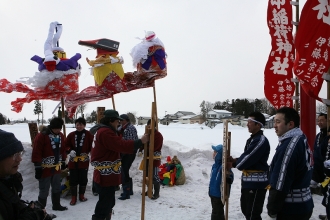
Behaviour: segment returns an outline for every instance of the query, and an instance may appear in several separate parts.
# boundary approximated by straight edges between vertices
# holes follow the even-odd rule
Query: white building
[[[214,110],[216,109],[209,111],[207,114],[207,119],[220,119],[224,117],[227,117],[232,115],[232,112],[230,112],[226,110]]]
[[[185,115],[187,116],[183,116],[179,118],[178,119],[179,123],[184,124],[191,124],[191,120],[189,120],[197,115]]]

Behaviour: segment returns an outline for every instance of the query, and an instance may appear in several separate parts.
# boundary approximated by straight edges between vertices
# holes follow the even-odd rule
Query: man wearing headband
[[[259,112],[253,112],[249,114],[247,127],[251,135],[247,141],[242,155],[238,158],[229,157],[228,160],[233,166],[242,171],[241,184],[242,185],[240,203],[241,201],[241,211],[247,219],[262,219],[261,216],[268,184],[269,184],[268,177],[268,171],[269,167],[267,163],[270,151],[270,147],[268,139],[263,135],[263,131],[261,129],[265,124],[265,118],[263,114]]]
[[[300,123],[300,117],[298,113],[295,109],[287,107],[279,108],[274,119],[274,128],[279,140],[279,143],[277,147],[270,166],[269,173],[270,187],[267,207],[269,216],[273,218],[282,219],[290,219],[309,220],[312,214],[314,205],[309,185],[311,180],[312,172],[312,153],[309,147],[306,136],[299,127]]]

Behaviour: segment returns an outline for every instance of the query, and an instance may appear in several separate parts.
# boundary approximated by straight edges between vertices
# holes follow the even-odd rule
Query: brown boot
[[[72,196],[72,198],[70,204],[72,206],[76,204],[77,200],[77,196]]]
[[[77,200],[77,186],[70,186],[70,191],[72,196],[70,204],[72,206],[76,204]]]
[[[86,186],[79,186],[79,200],[82,202],[84,202],[88,200],[88,199],[84,197],[85,189],[86,191]]]

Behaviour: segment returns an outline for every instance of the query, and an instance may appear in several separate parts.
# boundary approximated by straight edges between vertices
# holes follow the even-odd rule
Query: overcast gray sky
[[[63,31],[60,41],[60,45],[66,52],[68,58],[77,53],[81,53],[82,57],[79,62],[83,68],[79,80],[80,90],[95,84],[85,58],[95,58],[96,52],[78,44],[78,40],[91,40],[101,38],[109,38],[120,42],[119,53],[125,60],[123,67],[125,72],[134,70],[131,58],[129,54],[132,47],[140,42],[136,37],[144,38],[144,30],[152,30],[163,41],[167,53],[168,73],[167,77],[156,81],[156,94],[158,113],[159,117],[163,117],[166,113],[174,113],[178,111],[191,111],[197,114],[200,112],[200,103],[204,100],[213,102],[229,100],[239,98],[264,98],[264,68],[267,61],[271,46],[266,19],[268,1],[264,0],[237,1],[195,0],[171,0],[161,1],[157,0],[93,1],[45,1],[37,0],[21,1],[1,0],[0,5],[0,25],[1,29],[0,46],[1,53],[0,78],[5,78],[12,82],[24,76],[33,76],[37,69],[37,64],[29,60],[34,55],[44,56],[43,49],[50,22],[57,21],[63,24]],[[134,112],[139,116],[150,116],[153,93],[152,87],[114,95],[116,109],[119,113]],[[21,113],[16,113],[11,110],[10,102],[26,95],[14,92],[10,94],[1,92],[1,113],[12,119],[24,118],[31,119],[37,119],[33,114],[34,103],[25,104]],[[98,106],[103,106],[109,109],[113,107],[111,99],[89,103],[86,112],[89,113]],[[55,107],[58,103],[54,101],[44,100],[45,118],[50,118]],[[321,92],[321,97],[326,97],[326,92],[324,87]],[[301,8],[306,1],[300,1]]]

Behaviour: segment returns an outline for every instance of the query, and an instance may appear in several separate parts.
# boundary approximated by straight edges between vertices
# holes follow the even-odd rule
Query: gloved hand
[[[71,158],[72,156],[72,158],[76,157],[76,152],[73,150],[71,150],[69,154]]]
[[[311,180],[310,183],[310,187],[313,188],[317,188],[318,187],[318,183],[313,180]]]
[[[62,160],[61,165],[61,170],[65,170],[67,167],[67,166],[64,160],[63,162]]]
[[[324,160],[324,167],[328,169],[330,169],[330,160],[326,160],[325,162]]]
[[[272,214],[268,213],[269,217],[274,218],[278,217],[277,216],[277,214]]]
[[[232,184],[233,183],[233,179],[229,177],[226,178],[226,183],[228,184]]]
[[[110,56],[110,58],[109,56],[111,64],[116,63],[117,63],[120,61],[116,58],[114,58]]]
[[[41,166],[37,167],[35,167],[35,178],[37,179],[41,179],[42,175],[42,173],[43,171]]]
[[[124,62],[124,60],[122,56],[118,56],[119,62],[121,64],[125,63]]]

